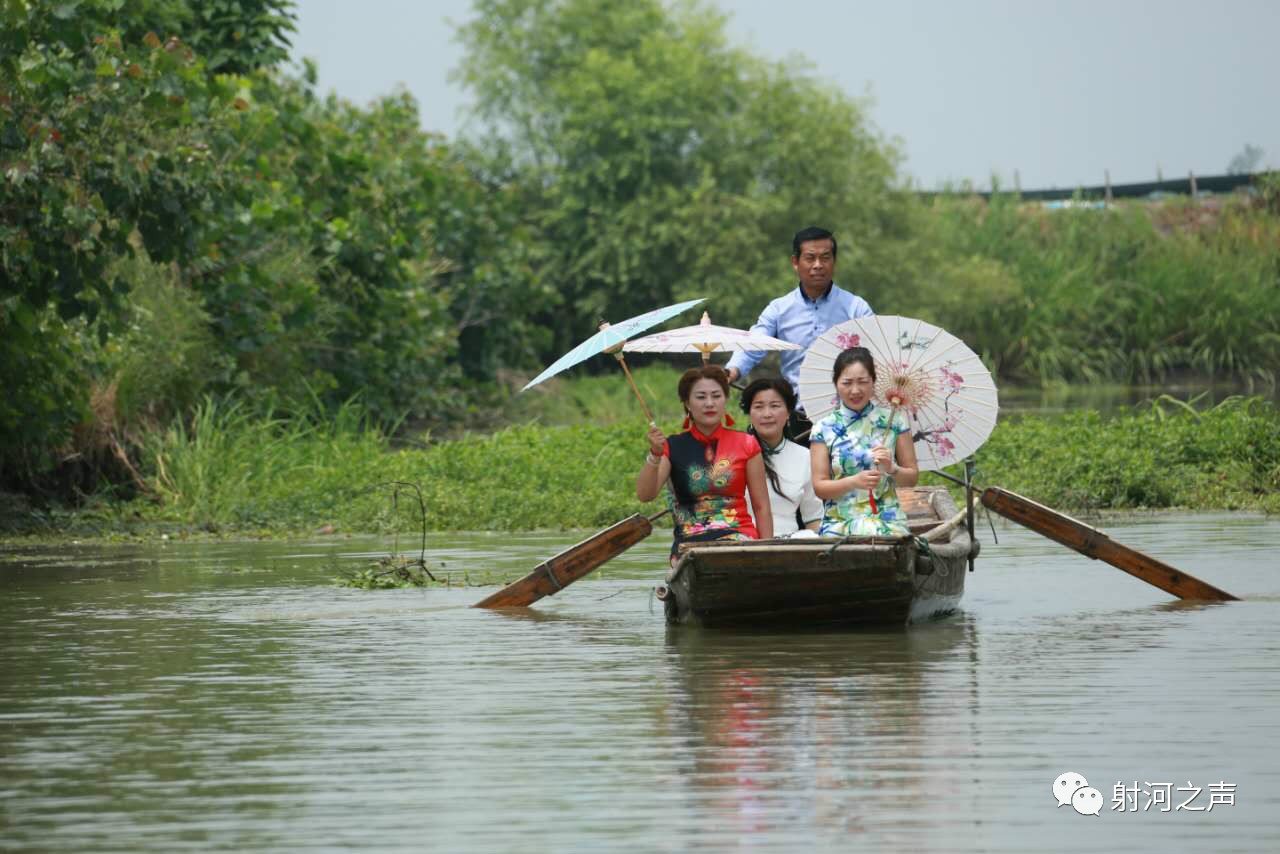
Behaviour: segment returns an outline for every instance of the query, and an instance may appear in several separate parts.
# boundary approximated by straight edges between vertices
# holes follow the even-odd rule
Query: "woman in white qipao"
[[[775,537],[789,537],[800,531],[813,532],[819,528],[823,513],[823,503],[815,494],[811,480],[810,456],[807,449],[786,438],[784,430],[796,402],[795,394],[789,382],[781,378],[766,378],[753,381],[741,394],[741,408],[750,417],[751,425],[749,432],[755,435],[763,451],[770,503],[773,515]]]

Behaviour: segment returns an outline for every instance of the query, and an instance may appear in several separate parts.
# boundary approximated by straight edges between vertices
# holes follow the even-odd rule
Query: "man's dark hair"
[[[828,230],[815,226],[811,226],[798,231],[793,238],[793,250],[792,257],[799,258],[802,244],[809,241],[829,239],[832,244],[832,254],[833,258],[837,257],[837,244],[834,234]]]

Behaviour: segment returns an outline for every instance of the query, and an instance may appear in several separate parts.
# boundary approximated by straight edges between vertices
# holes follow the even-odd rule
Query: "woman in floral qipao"
[[[900,536],[908,533],[905,514],[900,509],[895,486],[913,487],[919,479],[918,465],[906,415],[874,403],[875,364],[867,348],[855,347],[844,350],[836,359],[832,376],[841,405],[816,425],[809,438],[814,491],[824,502],[824,516],[819,534],[835,536]]]
[[[656,498],[664,483],[670,482],[675,528],[671,560],[676,560],[680,543],[724,538],[741,539],[773,538],[773,525],[760,446],[754,437],[722,426],[729,387],[727,376],[720,366],[706,365],[683,373],[677,389],[686,413],[685,432],[667,437],[654,425],[647,434],[650,451],[636,481],[636,495],[642,502]],[[749,485],[755,522],[748,511],[745,496]]]

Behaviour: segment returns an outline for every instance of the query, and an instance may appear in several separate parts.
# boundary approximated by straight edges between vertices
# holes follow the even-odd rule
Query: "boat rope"
[[[982,505],[982,510],[985,517],[988,522],[992,535],[994,544],[999,544],[998,536],[989,509],[986,505]],[[940,470],[934,470],[931,473],[950,481],[962,487],[967,487],[964,481],[945,472]],[[971,483],[976,495],[981,492],[981,488],[977,483],[979,478],[976,466],[974,472],[975,475]]]
[[[888,538],[864,535],[846,535],[832,545],[823,555],[823,560],[830,561],[839,547],[849,545],[860,545],[874,547],[880,545],[894,545],[898,538]]]

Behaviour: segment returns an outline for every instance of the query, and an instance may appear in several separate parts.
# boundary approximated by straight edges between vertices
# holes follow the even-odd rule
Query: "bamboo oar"
[[[999,487],[987,487],[981,493],[982,503],[999,514],[1044,536],[1094,559],[1102,560],[1181,599],[1235,601],[1237,597],[1128,546],[1117,542],[1101,531],[1025,497]]]
[[[665,510],[648,517],[638,514],[621,521],[545,561],[525,576],[477,603],[472,607],[493,608],[525,607],[546,596],[552,595],[588,574],[652,533],[652,523],[670,511]]]

